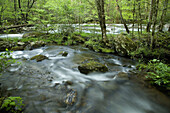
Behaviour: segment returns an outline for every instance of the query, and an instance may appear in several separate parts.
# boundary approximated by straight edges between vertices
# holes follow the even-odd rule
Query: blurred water
[[[2,95],[21,96],[24,100],[26,107],[23,113],[170,113],[170,99],[158,91],[154,89],[149,89],[140,85],[134,81],[122,78],[117,77],[120,72],[127,74],[129,73],[129,70],[135,69],[136,62],[132,60],[125,58],[109,54],[96,53],[87,49],[78,46],[74,47],[54,46],[48,46],[40,48],[34,50],[16,51],[12,53],[13,57],[17,59],[21,62],[21,65],[13,64],[7,71],[3,73],[0,79],[1,87],[1,91]],[[109,72],[103,73],[96,72],[85,75],[79,72],[78,67],[85,59],[92,59],[101,63],[105,64],[109,68]],[[67,88],[77,91],[77,97],[76,102],[72,105],[67,105],[63,104],[64,102],[65,95],[67,95]],[[49,59],[44,60],[41,62],[37,62],[33,60],[28,60],[33,56],[39,54],[46,55]],[[62,51],[68,52],[68,56],[64,57],[58,53]],[[65,83],[67,80],[73,83],[70,85],[66,85]]]

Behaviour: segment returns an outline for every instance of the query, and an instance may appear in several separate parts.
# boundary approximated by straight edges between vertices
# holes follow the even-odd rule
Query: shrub
[[[152,81],[152,83],[157,84],[157,85],[167,87],[167,88],[170,87],[170,67],[168,65],[161,62],[159,61],[161,60],[154,59],[152,60],[150,60],[147,65],[145,65],[143,64],[138,66],[138,68],[140,71],[145,69],[146,71],[147,69],[147,74],[146,78],[150,78]]]
[[[15,59],[12,58],[11,53],[7,48],[6,51],[6,52],[0,54],[0,73],[5,69],[11,65],[11,64],[16,62]]]
[[[0,108],[0,112],[13,113],[21,113],[22,111],[23,105],[24,107],[23,101],[21,97],[9,97],[5,99],[3,98],[5,97],[1,98],[0,99],[1,100],[2,100]]]

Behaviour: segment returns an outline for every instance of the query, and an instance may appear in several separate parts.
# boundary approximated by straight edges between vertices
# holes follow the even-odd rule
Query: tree
[[[102,39],[105,43],[107,39],[106,32],[105,18],[104,5],[104,0],[95,0],[97,8],[98,13],[98,17],[101,29],[102,33]]]
[[[122,12],[118,3],[118,0],[116,0],[117,4],[117,8],[120,14],[121,20],[124,25],[125,28],[127,33],[129,34],[130,32],[126,24],[122,15]]]

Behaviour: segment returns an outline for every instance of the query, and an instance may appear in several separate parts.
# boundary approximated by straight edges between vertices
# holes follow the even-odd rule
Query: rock
[[[84,43],[85,41],[85,39],[79,36],[73,36],[72,39],[77,42],[80,43]]]
[[[18,42],[17,45],[20,46],[24,46],[26,44],[23,42]]]
[[[30,50],[34,49],[45,46],[47,44],[43,41],[34,41],[36,42],[32,42],[25,47],[26,50]]]
[[[68,85],[73,85],[73,82],[71,81],[65,81],[65,84]]]
[[[45,33],[35,32],[31,32],[33,33],[26,33],[21,37],[24,38],[35,38],[45,35]]]
[[[24,50],[25,47],[23,46],[15,46],[14,48],[13,46],[11,50],[13,51],[22,50],[20,51]]]
[[[2,41],[4,40],[0,38],[0,41]]]
[[[78,67],[79,71],[84,74],[88,74],[88,73],[97,71],[98,72],[107,72],[108,70],[108,69],[105,65],[98,62],[92,61],[88,62],[90,63],[85,63],[79,66]]]
[[[14,46],[14,43],[12,43],[5,41],[0,41],[0,51],[5,51],[7,47],[7,49],[9,49]]]
[[[72,89],[71,89],[69,93],[68,93],[66,97],[65,102],[67,105],[72,105],[76,102],[77,96],[77,91],[76,91]]]
[[[119,72],[121,73],[118,73],[117,77],[121,79],[129,80],[128,74],[123,72]]]
[[[136,45],[128,36],[121,34],[120,35],[116,35],[118,36],[113,39],[113,40],[116,52],[121,56],[129,56],[131,51],[134,51],[136,49]]]
[[[68,54],[69,53],[65,51],[61,51],[60,53],[59,51],[59,55],[65,56],[65,58]]]
[[[39,62],[43,60],[47,59],[49,58],[43,55],[37,55],[33,57],[29,60],[37,60],[35,61]]]

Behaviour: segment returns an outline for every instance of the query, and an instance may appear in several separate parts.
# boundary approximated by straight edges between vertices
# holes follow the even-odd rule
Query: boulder
[[[108,70],[108,69],[105,65],[98,62],[92,61],[90,61],[90,62],[82,64],[79,66],[78,67],[79,71],[84,74],[87,74],[91,72],[107,72]]]
[[[115,47],[115,51],[121,56],[129,56],[131,51],[134,51],[135,50],[137,46],[136,45],[132,40],[132,39],[125,35],[121,34],[120,35],[116,35],[118,36],[114,38],[113,41]]]
[[[33,57],[29,60],[37,60],[35,61],[39,62],[43,60],[47,59],[49,58],[43,55],[37,55]]]

